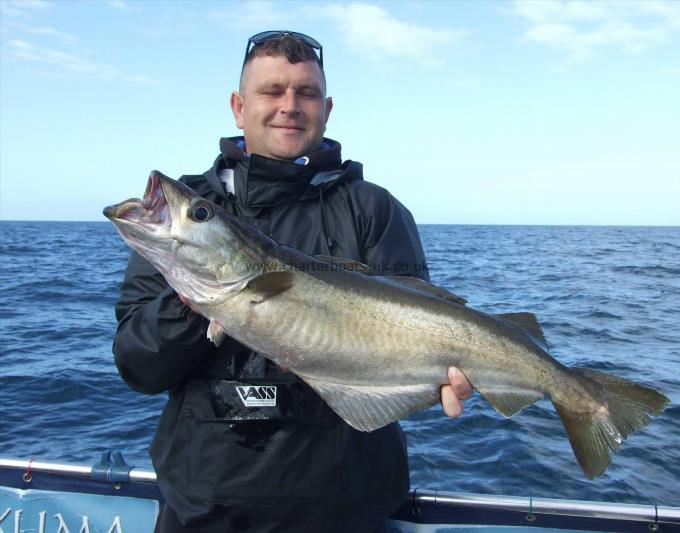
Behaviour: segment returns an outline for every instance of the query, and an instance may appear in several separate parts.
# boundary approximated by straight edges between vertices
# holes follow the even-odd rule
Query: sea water
[[[419,227],[433,282],[467,298],[470,306],[492,313],[531,311],[538,316],[555,358],[568,365],[606,371],[659,389],[671,398],[671,405],[647,427],[627,440],[604,475],[587,481],[575,460],[560,421],[548,399],[509,419],[503,418],[477,395],[465,402],[464,414],[456,420],[444,416],[439,406],[415,414],[402,422],[409,446],[412,487],[453,491],[672,505],[680,505],[680,227],[499,226],[425,225]],[[111,345],[116,326],[113,312],[129,251],[108,222],[16,222],[0,221],[0,455],[4,457],[92,464],[105,449],[122,450],[129,464],[150,468],[147,451],[166,395],[147,396],[133,392],[120,379],[112,360]]]

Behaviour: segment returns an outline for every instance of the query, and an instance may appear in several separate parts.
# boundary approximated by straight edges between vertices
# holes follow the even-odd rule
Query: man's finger
[[[473,391],[472,386],[462,372],[456,367],[449,367],[448,372],[448,377],[452,392],[459,400],[464,400],[470,397]]]
[[[441,402],[445,413],[451,417],[457,417],[462,413],[463,409],[462,403],[455,393],[450,385],[446,385],[441,388]]]
[[[179,294],[178,295],[178,296],[181,302],[188,307],[194,312],[200,314],[191,303],[187,298]]]

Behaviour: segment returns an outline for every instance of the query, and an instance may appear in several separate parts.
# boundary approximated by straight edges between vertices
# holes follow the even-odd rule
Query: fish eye
[[[212,218],[213,214],[213,210],[208,204],[201,202],[191,207],[189,211],[189,215],[191,219],[197,222],[203,222],[207,221]]]

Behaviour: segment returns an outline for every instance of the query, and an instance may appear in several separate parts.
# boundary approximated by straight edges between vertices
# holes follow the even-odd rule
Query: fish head
[[[262,272],[264,268],[263,251],[256,244],[270,239],[254,228],[241,221],[214,203],[200,196],[187,186],[154,170],[150,176],[143,198],[132,198],[104,209],[104,214],[114,225],[126,243],[153,264],[176,291],[196,304],[217,303],[224,300],[228,293]]]

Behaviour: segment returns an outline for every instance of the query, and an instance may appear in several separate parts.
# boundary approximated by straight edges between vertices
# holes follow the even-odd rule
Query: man
[[[348,427],[303,381],[231,339],[216,347],[206,339],[207,321],[187,307],[148,261],[132,253],[116,312],[119,324],[114,346],[115,360],[122,377],[133,389],[147,393],[170,392],[150,452],[165,501],[156,531],[350,531],[376,531],[407,496],[409,485],[406,447],[398,423],[367,434]],[[428,278],[420,240],[411,214],[385,190],[362,180],[361,164],[341,160],[339,143],[322,137],[333,105],[326,92],[321,45],[310,37],[292,32],[264,32],[249,40],[238,92],[233,92],[230,103],[238,127],[244,130],[244,138],[221,139],[221,153],[210,170],[199,176],[182,176],[182,180],[199,193],[261,229],[276,240],[308,253],[356,260],[390,272]],[[470,395],[470,385],[461,373],[452,368],[449,385],[442,388],[442,403],[448,415],[457,416],[462,409],[460,401]]]

